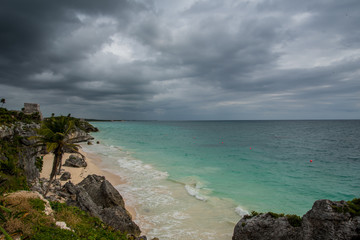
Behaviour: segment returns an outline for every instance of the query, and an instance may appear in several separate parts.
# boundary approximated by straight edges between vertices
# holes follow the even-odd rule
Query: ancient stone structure
[[[40,105],[35,103],[24,103],[24,107],[23,111],[26,115],[27,114],[39,113],[41,121],[43,119],[42,114],[40,110]]]

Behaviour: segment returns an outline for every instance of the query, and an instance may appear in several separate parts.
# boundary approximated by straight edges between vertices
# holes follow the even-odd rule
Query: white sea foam
[[[242,217],[249,214],[249,212],[245,210],[240,206],[237,206],[235,209],[235,211],[238,215]]]
[[[201,191],[198,188],[190,186],[191,185],[185,185],[185,188],[188,194],[194,197],[199,200],[203,201],[207,201],[208,198],[207,197],[202,195],[199,191]]]
[[[116,186],[119,191],[126,201],[126,205],[134,207],[137,214],[134,220],[141,228],[146,235],[150,237],[158,237],[161,239],[170,239],[174,240],[187,239],[191,239],[195,236],[200,240],[231,239],[231,230],[236,221],[238,220],[235,213],[230,225],[223,219],[222,214],[227,216],[231,215],[231,207],[224,210],[221,206],[224,202],[213,200],[210,196],[211,191],[206,188],[207,183],[197,177],[191,176],[178,181],[169,179],[169,175],[167,172],[158,170],[153,166],[133,157],[131,152],[99,144],[100,145],[92,145],[92,149],[99,154],[103,156],[103,163],[107,170],[119,175],[127,181],[127,183]],[[205,224],[202,228],[196,227],[199,222]],[[212,221],[208,221],[208,219],[219,219]],[[229,213],[224,213],[227,209],[229,209]]]

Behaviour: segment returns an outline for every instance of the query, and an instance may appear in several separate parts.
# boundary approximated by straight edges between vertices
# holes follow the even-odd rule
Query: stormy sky
[[[360,0],[304,0],[300,1],[278,0],[131,0],[63,0],[59,1],[39,0],[2,0],[0,10],[0,97],[6,99],[5,108],[20,109],[25,101],[39,103],[45,116],[51,113],[101,119],[176,120],[295,119],[360,119]]]

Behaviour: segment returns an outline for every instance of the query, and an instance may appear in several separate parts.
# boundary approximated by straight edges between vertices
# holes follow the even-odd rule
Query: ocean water
[[[127,200],[127,204],[135,207],[137,214],[136,221],[147,236],[173,240],[180,239],[231,239],[233,228],[243,215],[251,211],[266,212],[271,211],[281,213],[303,215],[311,208],[314,201],[319,199],[350,200],[360,195],[360,120],[346,120],[322,121],[315,121],[145,121],[109,122],[91,122],[101,131],[92,135],[101,143],[85,147],[85,150],[100,155],[106,169],[120,175],[128,182],[116,187]]]

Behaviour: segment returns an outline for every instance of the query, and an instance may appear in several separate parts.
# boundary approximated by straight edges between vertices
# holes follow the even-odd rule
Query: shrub
[[[57,227],[50,227],[44,226],[40,226],[35,229],[35,233],[36,232],[31,238],[33,240],[58,240],[75,239],[79,239],[79,238],[74,232],[67,230],[61,229]]]
[[[349,213],[352,217],[359,216],[360,216],[360,198],[354,198],[353,200],[349,201],[347,201],[347,205],[343,206],[331,205],[333,206],[331,206],[334,211],[338,213]]]
[[[279,214],[272,212],[268,212],[268,213],[271,217],[276,219],[280,217],[283,217],[285,215],[283,213]]]
[[[348,203],[348,208],[345,210],[350,213],[352,217],[359,216],[360,216],[360,198],[355,198],[351,201],[346,202]]]
[[[300,227],[302,223],[302,218],[300,216],[294,215],[286,215],[286,217],[290,225],[294,227]]]

